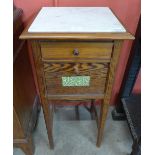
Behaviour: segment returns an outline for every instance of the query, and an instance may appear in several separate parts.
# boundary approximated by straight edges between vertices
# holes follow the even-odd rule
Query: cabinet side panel
[[[26,44],[24,44],[21,50],[17,56],[13,66],[13,92],[14,90],[13,97],[13,101],[14,107],[18,116],[24,131],[24,133],[26,133],[28,128],[29,123],[32,112],[33,106],[34,100],[35,102],[36,93],[33,76],[32,74],[31,65],[30,65],[28,53]]]

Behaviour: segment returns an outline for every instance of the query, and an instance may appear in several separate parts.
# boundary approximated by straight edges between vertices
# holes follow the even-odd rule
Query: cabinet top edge
[[[135,39],[133,35],[126,30],[127,31],[121,32],[67,32],[69,33],[65,32],[29,32],[29,29],[35,20],[35,17],[36,19],[38,13],[36,13],[32,20],[30,22],[22,33],[19,38],[21,39],[34,40],[43,40],[41,39],[50,40],[89,40],[87,41],[92,40],[133,40]],[[110,8],[109,9],[114,15],[124,28],[125,28],[121,22],[120,22],[118,18]]]
[[[31,33],[24,31],[20,36],[19,38],[21,39],[32,40],[43,40],[41,39],[48,40],[133,40],[136,38],[133,35],[127,32],[119,33]]]

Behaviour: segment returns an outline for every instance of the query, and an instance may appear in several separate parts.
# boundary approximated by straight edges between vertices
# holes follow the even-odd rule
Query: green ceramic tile
[[[73,76],[69,77],[62,77],[62,86],[66,87],[67,85],[67,87],[78,86],[89,86],[90,82],[90,76]]]

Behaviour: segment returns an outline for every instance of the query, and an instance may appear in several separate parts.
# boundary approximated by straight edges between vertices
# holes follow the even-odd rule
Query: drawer
[[[58,95],[62,96],[65,95],[75,95],[75,96],[79,95],[83,95],[90,94],[88,95],[100,94],[104,94],[104,91],[109,64],[107,63],[51,63],[48,62],[44,63],[44,70],[45,80],[46,90],[46,94],[50,96]],[[78,80],[82,78],[82,80],[85,79],[90,81],[88,82],[89,81],[84,81],[84,85],[79,84],[77,85],[73,82],[74,84],[71,83],[71,86],[70,84],[64,85],[64,79],[68,78],[72,80],[76,79]]]
[[[45,59],[69,59],[103,59],[110,60],[113,44],[112,42],[88,42],[90,43],[86,42],[42,42],[41,44],[41,48],[42,58]]]

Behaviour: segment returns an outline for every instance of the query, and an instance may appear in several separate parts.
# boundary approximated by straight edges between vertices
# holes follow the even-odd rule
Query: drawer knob
[[[78,49],[74,49],[73,52],[74,55],[77,56],[79,55],[79,53]]]

